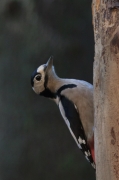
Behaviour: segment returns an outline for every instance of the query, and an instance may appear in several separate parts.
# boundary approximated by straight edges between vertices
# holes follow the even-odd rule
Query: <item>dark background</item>
[[[95,172],[88,162],[85,159],[70,134],[63,120],[55,103],[45,98],[37,96],[31,89],[30,81],[31,73],[40,65],[45,63],[52,54],[54,57],[54,63],[57,74],[61,77],[82,79],[92,83],[93,71],[94,42],[93,37],[93,32],[91,12],[91,0],[18,0],[0,0],[0,95],[0,112],[1,116],[0,121],[0,180],[73,180],[95,180]]]

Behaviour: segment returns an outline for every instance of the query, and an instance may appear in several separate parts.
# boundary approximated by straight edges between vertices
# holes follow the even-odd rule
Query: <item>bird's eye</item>
[[[34,78],[38,81],[42,80],[41,79],[41,75],[38,75]]]

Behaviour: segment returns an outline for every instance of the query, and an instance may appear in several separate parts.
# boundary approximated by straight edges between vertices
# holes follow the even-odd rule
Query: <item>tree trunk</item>
[[[95,50],[94,73],[94,98],[95,120],[95,145],[96,167],[96,174],[97,180],[119,180],[119,1],[109,0],[93,0],[92,8],[93,18],[94,31],[95,43]]]

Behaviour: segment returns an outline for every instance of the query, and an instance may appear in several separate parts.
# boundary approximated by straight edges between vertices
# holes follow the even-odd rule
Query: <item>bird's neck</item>
[[[46,74],[44,86],[45,87],[44,91],[39,94],[42,96],[44,96],[48,98],[53,99],[55,100],[57,97],[57,92],[60,88],[61,90],[61,87],[67,84],[67,80],[65,79],[60,78],[56,75],[55,71],[51,71],[48,75],[48,77]]]
[[[67,80],[65,79],[60,78],[55,74],[53,74],[48,77],[49,79],[48,78],[47,88],[51,90],[52,92],[56,93],[59,88],[66,84],[67,84]]]

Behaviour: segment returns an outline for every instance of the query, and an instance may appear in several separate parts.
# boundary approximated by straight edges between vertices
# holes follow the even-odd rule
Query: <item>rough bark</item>
[[[92,6],[93,20],[94,29],[95,45],[95,49],[94,72],[94,97],[95,119],[95,143],[96,165],[96,174],[97,180],[119,180],[119,1],[110,0],[93,0]]]

